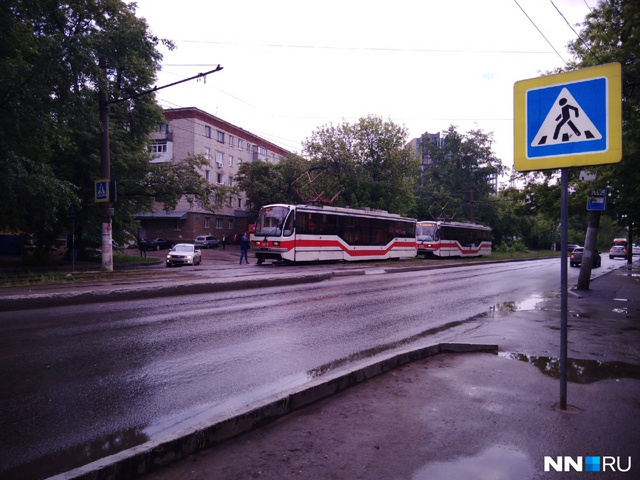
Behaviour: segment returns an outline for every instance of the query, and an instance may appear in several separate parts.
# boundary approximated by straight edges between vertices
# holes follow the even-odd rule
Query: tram
[[[384,259],[414,258],[417,254],[416,243],[416,220],[379,210],[305,205],[273,204],[261,207],[252,238],[252,249],[260,265],[265,260],[299,262],[334,260],[354,261]]]
[[[417,255],[444,257],[469,257],[490,255],[492,247],[491,240],[491,228],[474,223],[464,222],[432,221],[419,221],[416,226]]]

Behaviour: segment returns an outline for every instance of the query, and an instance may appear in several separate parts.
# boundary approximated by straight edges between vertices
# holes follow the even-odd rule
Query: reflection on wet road
[[[324,283],[106,304],[0,314],[0,357],[2,388],[0,395],[0,448],[3,452],[0,478],[38,478],[71,469],[106,455],[229,413],[267,397],[297,387],[344,365],[417,341],[437,342],[439,334],[461,334],[475,323],[490,322],[497,311],[503,316],[519,309],[531,309],[537,300],[558,294],[560,272],[556,261],[542,261],[469,266],[440,270],[334,278]]]

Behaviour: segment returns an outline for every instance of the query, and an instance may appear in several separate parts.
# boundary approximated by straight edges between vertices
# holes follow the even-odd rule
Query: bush
[[[512,240],[510,241],[504,242],[497,246],[492,250],[497,253],[524,253],[529,251],[526,245],[519,240]]]

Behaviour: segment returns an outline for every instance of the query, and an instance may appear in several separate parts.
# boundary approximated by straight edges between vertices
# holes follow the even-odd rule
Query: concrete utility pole
[[[107,180],[107,189],[109,188],[110,180],[110,158],[109,135],[109,123],[108,104],[106,59],[102,56],[99,60],[99,66],[103,71],[104,77],[99,87],[99,115],[102,126],[100,147],[101,161],[101,178]],[[101,225],[102,267],[108,271],[113,271],[112,236],[112,226],[113,208],[110,200],[100,206],[102,221]]]
[[[210,71],[179,81],[161,87],[157,87],[129,97],[113,100],[108,100],[108,94],[107,65],[106,58],[100,56],[99,65],[105,75],[99,87],[99,115],[102,126],[100,150],[101,158],[101,179],[107,180],[106,186],[107,190],[111,190],[110,157],[109,134],[109,115],[108,110],[109,104],[117,103],[155,92],[159,90],[195,79],[200,78],[206,78],[206,75],[217,72],[223,69],[220,65]],[[108,192],[109,200],[100,206],[102,219],[101,229],[102,237],[101,243],[102,247],[102,268],[108,271],[113,271],[112,232],[112,220],[114,212],[111,195],[116,192]]]
[[[589,220],[585,241],[583,256],[578,280],[577,289],[580,290],[589,290],[591,272],[593,265],[593,260],[595,256],[595,249],[597,241],[597,234],[600,222],[601,212],[599,211],[590,211]]]

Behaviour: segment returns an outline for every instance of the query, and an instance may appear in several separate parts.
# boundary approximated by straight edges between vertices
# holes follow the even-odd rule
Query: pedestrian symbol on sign
[[[571,94],[567,88],[562,88],[560,93],[539,129],[531,144],[532,147],[547,145],[555,145],[565,143],[580,142],[592,140],[599,140],[603,137],[598,130]]]
[[[95,186],[94,190],[95,196],[95,202],[110,202],[108,185],[109,179],[101,179],[95,181]]]

